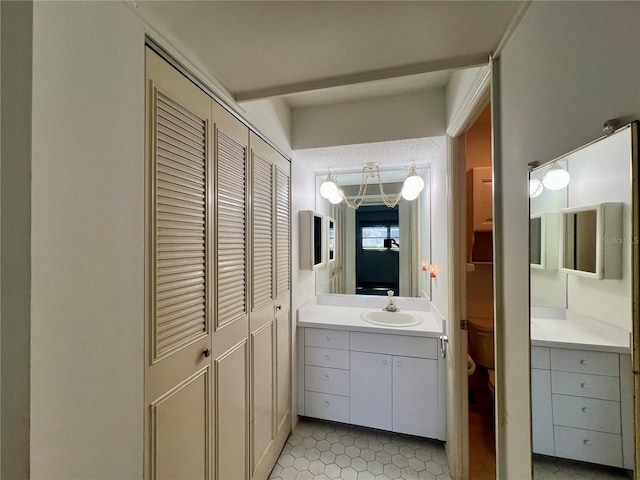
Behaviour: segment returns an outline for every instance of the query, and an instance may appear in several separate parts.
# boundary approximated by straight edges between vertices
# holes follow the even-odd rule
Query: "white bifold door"
[[[147,204],[145,352],[145,477],[151,479],[266,479],[290,431],[290,247],[289,162],[240,121],[152,51],[148,49],[146,59],[147,81],[147,173],[146,192]]]

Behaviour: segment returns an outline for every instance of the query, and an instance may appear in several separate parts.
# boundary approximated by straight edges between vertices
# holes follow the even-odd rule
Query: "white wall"
[[[31,458],[31,478],[92,479],[142,478],[143,466],[144,175],[144,32],[132,12],[119,2],[35,2],[34,6],[32,212],[32,255]]]
[[[446,321],[450,321],[449,308],[449,298],[448,245],[448,223],[447,160],[446,142],[442,144],[431,164],[431,258],[431,263],[436,269],[436,278],[431,280],[431,300],[433,305]]]
[[[470,88],[476,77],[483,67],[473,67],[454,71],[451,75],[448,82],[446,90],[446,115],[447,125],[450,125],[452,119],[458,114],[462,104]]]
[[[501,225],[500,242],[504,247],[503,256],[496,260],[496,271],[502,278],[502,289],[496,293],[503,324],[496,332],[496,340],[504,351],[503,372],[506,382],[500,395],[506,404],[499,420],[505,432],[498,446],[501,478],[530,478],[529,390],[522,380],[529,377],[529,357],[524,353],[529,349],[528,248],[528,206],[527,163],[535,160],[543,162],[557,157],[599,136],[605,119],[629,115],[640,118],[640,57],[637,52],[640,45],[640,4],[636,2],[621,3],[601,2],[533,2],[501,55],[498,73],[500,88],[499,114],[501,118],[498,168],[495,189],[501,193],[502,204],[495,221]]]
[[[432,298],[431,291],[431,282],[429,270],[429,266],[431,262],[431,207],[432,190],[431,179],[431,168],[423,176],[425,187],[420,194],[418,198],[418,236],[419,240],[418,259],[420,263],[418,273],[418,294],[428,298]],[[421,270],[422,262],[426,262],[427,266],[427,271]]]
[[[445,96],[444,89],[362,100],[337,104],[294,109],[292,113],[293,129],[293,149],[299,149],[356,144],[438,136],[443,136],[445,129]]]
[[[627,129],[568,157],[568,170],[572,179],[568,187],[568,204],[569,208],[595,205],[604,202],[619,202],[623,204],[623,231],[618,239],[622,244],[622,278],[599,280],[571,275],[567,275],[568,310],[592,317],[614,326],[630,332],[632,328],[632,272],[631,257],[632,217],[630,169],[630,160],[631,130]]]

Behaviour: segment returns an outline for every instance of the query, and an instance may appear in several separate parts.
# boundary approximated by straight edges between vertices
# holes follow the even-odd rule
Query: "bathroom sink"
[[[361,313],[360,315],[362,319],[370,323],[383,326],[396,327],[402,327],[413,326],[421,324],[423,319],[411,313],[405,312],[370,311]]]

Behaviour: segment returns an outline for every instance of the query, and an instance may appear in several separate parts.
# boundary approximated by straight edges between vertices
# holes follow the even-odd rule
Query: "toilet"
[[[473,318],[468,318],[469,332],[470,354],[476,364],[487,369],[488,379],[488,388],[493,398],[495,390],[494,339],[494,328],[493,319]]]

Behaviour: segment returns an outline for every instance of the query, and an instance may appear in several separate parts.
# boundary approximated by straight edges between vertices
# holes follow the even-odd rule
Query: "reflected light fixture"
[[[409,201],[414,200],[424,188],[424,181],[418,174],[414,163],[410,168],[409,172],[403,183],[400,194],[393,196],[385,194],[380,174],[379,164],[374,162],[364,163],[362,170],[362,179],[358,192],[353,200],[348,199],[345,195],[337,180],[336,176],[331,172],[328,173],[327,177],[320,187],[320,194],[333,204],[339,204],[343,199],[349,208],[357,209],[361,205],[366,195],[367,186],[369,178],[376,178],[382,199],[385,205],[390,208],[394,208],[399,202],[402,197]]]
[[[529,182],[529,194],[530,198],[535,198],[539,196],[543,191],[544,187],[541,181],[535,178],[531,178]]]
[[[570,180],[570,176],[568,171],[562,167],[556,162],[554,162],[549,170],[545,174],[542,180],[543,187],[550,190],[560,190],[564,188],[569,184]]]

